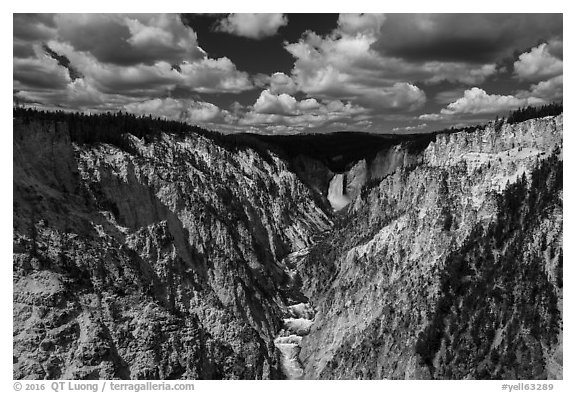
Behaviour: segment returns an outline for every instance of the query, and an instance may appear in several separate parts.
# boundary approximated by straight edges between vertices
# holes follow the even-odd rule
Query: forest
[[[544,268],[544,254],[559,261],[552,279],[562,288],[562,249],[548,247],[543,238],[541,247],[530,248],[525,245],[526,232],[535,238],[541,222],[562,207],[562,162],[556,154],[539,163],[530,176],[531,182],[524,176],[516,183],[510,184],[501,195],[497,193],[498,215],[485,229],[480,223],[474,228],[462,247],[452,252],[440,276],[440,296],[430,322],[419,335],[415,350],[436,378],[461,379],[470,374],[469,364],[481,365],[472,372],[474,379],[523,379],[544,377],[542,366],[546,347],[540,344],[554,345],[561,327],[557,296]],[[502,331],[501,345],[494,345],[495,331]]]
[[[563,103],[550,103],[552,104],[544,105],[539,107],[529,106],[510,112],[507,118],[507,123],[512,124],[522,122],[530,119],[551,116],[556,116],[563,113]]]

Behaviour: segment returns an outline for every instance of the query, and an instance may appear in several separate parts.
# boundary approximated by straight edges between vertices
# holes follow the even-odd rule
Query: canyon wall
[[[305,378],[374,378],[417,379],[442,378],[465,379],[500,378],[509,379],[562,378],[562,135],[563,117],[536,119],[496,129],[491,125],[473,133],[440,134],[422,153],[422,162],[414,168],[399,167],[384,179],[362,190],[351,203],[351,211],[336,224],[330,236],[314,246],[303,264],[304,291],[317,311],[310,333],[302,341],[300,358],[305,368]]]
[[[128,152],[106,144],[74,146],[63,124],[34,122],[27,124],[14,121],[14,378],[48,379],[113,378],[152,379],[280,378],[277,351],[272,341],[280,327],[287,273],[277,263],[287,254],[312,244],[312,236],[330,227],[330,218],[313,201],[312,191],[273,154],[263,156],[250,149],[230,151],[197,134],[182,139],[165,134],[150,144],[131,136],[132,151]]]
[[[130,136],[123,150],[109,144],[75,145],[64,123],[14,120],[13,294],[13,374],[15,379],[235,379],[296,378],[322,379],[377,378],[515,379],[562,378],[562,143],[563,115],[467,132],[441,133],[418,145],[401,141],[352,163],[337,174],[312,156],[287,157],[261,148],[232,148],[204,136],[162,134],[147,141]]]

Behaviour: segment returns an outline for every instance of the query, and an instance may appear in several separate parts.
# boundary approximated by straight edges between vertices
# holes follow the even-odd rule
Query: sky
[[[415,133],[483,123],[519,107],[563,101],[563,14],[246,14],[13,14],[13,100],[18,103],[52,110],[59,109],[89,112],[121,111],[183,121],[221,132],[253,132],[273,134],[349,131],[384,133]]]

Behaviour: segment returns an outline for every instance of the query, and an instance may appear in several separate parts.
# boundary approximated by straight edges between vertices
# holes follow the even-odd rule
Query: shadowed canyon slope
[[[388,378],[562,378],[562,115],[500,126],[492,125],[470,132],[388,138],[358,136],[359,144],[344,148],[328,136],[314,137],[303,147],[292,139],[245,136],[231,140],[200,133],[175,134],[159,133],[153,139],[126,134],[125,147],[107,143],[77,143],[69,123],[44,120],[14,119],[14,273],[14,379],[130,378],[135,379],[251,379],[286,378],[288,363],[294,375],[307,379]],[[354,140],[354,134],[333,137]],[[290,345],[284,353],[276,345]]]

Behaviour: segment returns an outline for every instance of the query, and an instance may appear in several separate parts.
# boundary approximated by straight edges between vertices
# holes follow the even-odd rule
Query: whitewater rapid
[[[301,344],[303,337],[309,333],[314,320],[315,312],[314,308],[307,302],[294,302],[285,306],[284,310],[284,315],[282,328],[273,342],[279,351],[280,368],[287,380],[302,379],[304,372],[299,356],[301,349]],[[308,253],[309,249],[304,249],[299,251],[289,254],[282,262],[290,278],[291,284],[295,285],[297,273],[297,265],[299,260]],[[303,295],[302,298],[306,299]]]
[[[309,303],[298,303],[288,307],[288,317],[284,318],[283,327],[274,342],[280,353],[280,359],[281,369],[287,379],[291,380],[296,379],[302,379],[303,375],[303,368],[299,358],[301,347],[302,338],[310,332],[310,328],[313,322],[314,315],[314,311]]]

